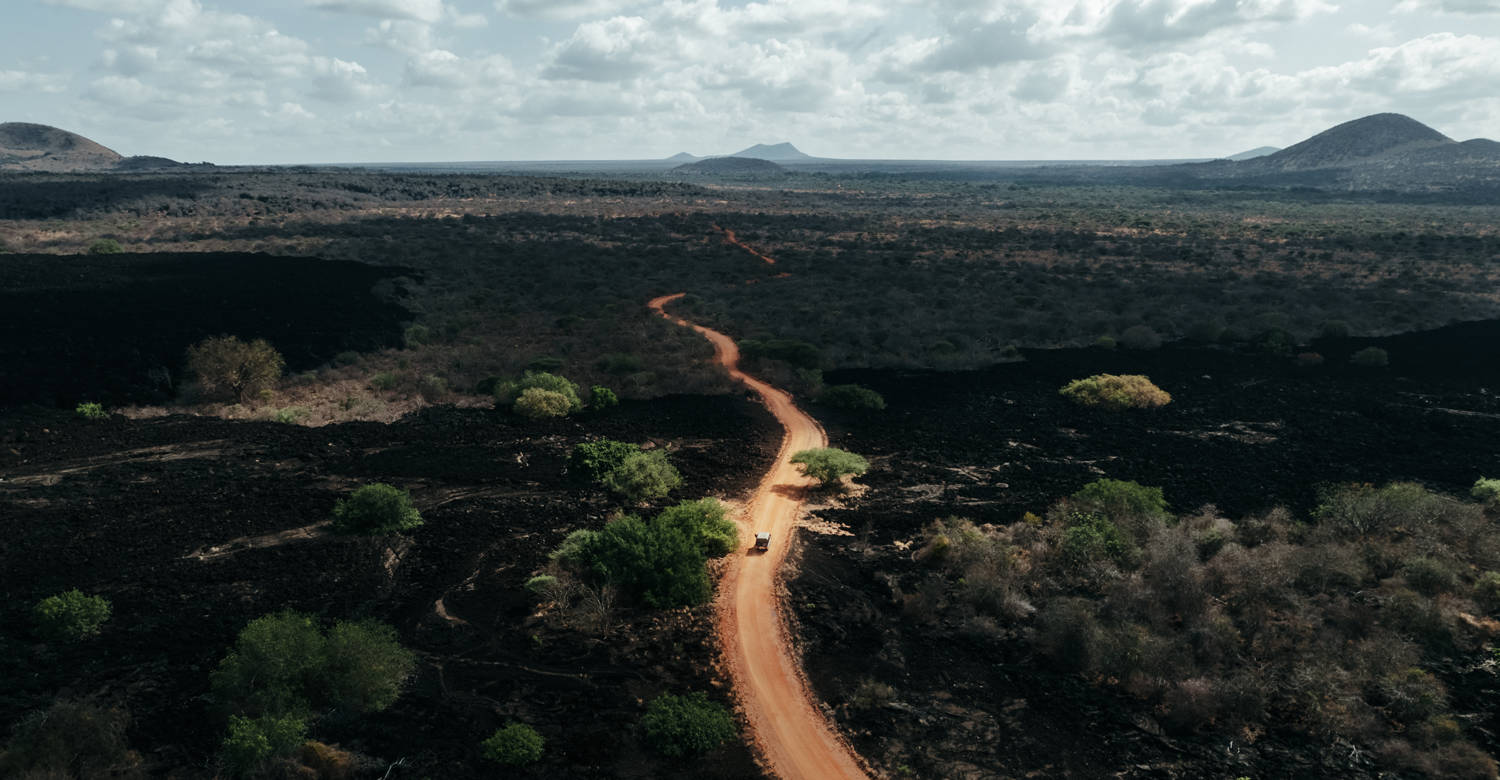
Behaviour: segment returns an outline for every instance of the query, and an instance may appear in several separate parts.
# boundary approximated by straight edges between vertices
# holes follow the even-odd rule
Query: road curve
[[[683,297],[682,293],[653,298],[648,305],[666,319],[699,332],[713,344],[718,360],[732,376],[758,394],[786,431],[777,459],[750,501],[746,522],[741,524],[741,550],[750,549],[755,532],[771,533],[771,550],[763,554],[747,553],[733,557],[721,583],[717,601],[718,627],[736,693],[749,721],[752,736],[771,774],[787,780],[828,780],[868,777],[853,753],[818,710],[791,647],[775,579],[785,555],[803,493],[811,483],[788,460],[797,450],[828,446],[822,426],[795,406],[788,393],[747,375],[738,368],[739,351],[732,339],[721,333],[668,314],[664,305]]]

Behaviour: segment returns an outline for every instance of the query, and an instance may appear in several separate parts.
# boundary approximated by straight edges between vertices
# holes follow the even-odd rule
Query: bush
[[[1350,363],[1356,366],[1371,368],[1386,367],[1389,363],[1389,358],[1386,350],[1376,347],[1367,347],[1352,354],[1350,358]]]
[[[1095,347],[1106,350],[1113,350],[1117,348],[1118,344],[1117,340],[1113,337],[1108,335],[1102,335],[1095,340],[1094,345]]]
[[[590,482],[598,482],[608,473],[621,465],[627,457],[641,451],[637,445],[608,439],[602,439],[594,441],[577,443],[573,448],[568,459],[568,467],[570,472]]]
[[[307,725],[303,718],[289,715],[279,716],[266,715],[254,719],[232,714],[229,720],[229,730],[222,746],[222,757],[225,766],[232,775],[241,777],[259,772],[274,758],[291,755],[305,740]]]
[[[335,707],[356,712],[371,712],[385,710],[398,698],[405,682],[415,665],[415,655],[400,645],[395,628],[375,620],[338,621],[326,634],[321,675],[327,702]]]
[[[55,640],[75,641],[98,633],[101,625],[109,619],[112,609],[110,602],[102,597],[85,595],[76,588],[41,600],[33,607],[33,615],[38,631],[45,637]]]
[[[1376,685],[1378,697],[1396,719],[1407,724],[1413,724],[1442,713],[1447,705],[1447,695],[1441,683],[1433,676],[1424,670],[1414,667],[1382,676]]]
[[[1147,377],[1140,375],[1122,375],[1100,374],[1083,379],[1073,380],[1058,391],[1061,395],[1082,406],[1097,407],[1114,410],[1138,408],[1158,408],[1171,402],[1171,396],[1152,383]]]
[[[263,338],[248,343],[232,336],[208,337],[189,348],[187,354],[188,368],[198,379],[200,385],[209,393],[228,393],[241,402],[247,397],[273,386],[279,379],[285,364],[283,357]]]
[[[1065,529],[1060,546],[1061,555],[1070,566],[1079,567],[1095,561],[1108,559],[1122,566],[1129,566],[1137,553],[1136,548],[1118,526],[1107,518],[1097,513],[1073,513],[1068,520],[1069,526]]]
[[[831,385],[823,390],[818,400],[826,405],[849,410],[883,410],[887,407],[885,400],[878,392],[856,384]]]
[[[1500,572],[1492,571],[1486,571],[1479,575],[1475,582],[1474,593],[1475,600],[1487,611],[1492,613],[1500,611]]]
[[[1451,565],[1443,561],[1426,556],[1408,561],[1402,568],[1402,575],[1408,585],[1420,593],[1430,596],[1452,591],[1458,584],[1458,575]]]
[[[0,777],[25,778],[52,778],[139,777],[140,756],[129,748],[127,737],[130,719],[125,711],[87,701],[57,700],[45,710],[34,712],[22,719],[15,727],[10,740],[0,752]]]
[[[665,496],[682,483],[681,475],[669,462],[666,453],[660,450],[630,453],[617,465],[604,474],[600,481],[603,486],[633,503]]]
[[[619,406],[619,399],[616,393],[607,387],[596,385],[591,388],[589,407],[596,411]]]
[[[735,735],[735,724],[729,712],[721,705],[711,701],[701,692],[681,696],[663,694],[652,701],[642,721],[647,740],[654,749],[666,756],[673,757],[701,754],[713,749]]]
[[[316,708],[366,712],[383,710],[394,702],[415,664],[415,656],[399,645],[394,629],[376,621],[338,622],[325,634],[311,616],[289,610],[254,619],[240,633],[232,649],[210,676],[212,692],[218,701],[230,709],[255,716],[308,715]]]
[[[1470,490],[1471,497],[1488,505],[1493,506],[1500,504],[1500,479],[1479,478]]]
[[[90,420],[100,420],[107,419],[109,415],[104,409],[101,403],[94,402],[81,402],[75,408],[75,414],[80,417]]]
[[[124,252],[122,245],[115,239],[104,238],[93,241],[88,247],[88,253],[96,255],[115,254]]]
[[[343,533],[373,535],[380,535],[404,532],[421,526],[423,522],[408,493],[388,484],[374,483],[357,489],[346,498],[338,500],[334,509],[334,530]]]
[[[700,547],[707,557],[721,557],[735,550],[739,544],[738,526],[726,517],[728,508],[715,498],[705,498],[697,501],[685,501],[662,511],[653,522],[675,528]]]
[[[580,572],[591,570],[593,563],[593,553],[600,531],[583,529],[571,532],[551,554],[550,558],[569,569]]]
[[[1161,338],[1151,327],[1144,325],[1136,325],[1127,329],[1121,334],[1119,342],[1128,349],[1147,350],[1158,348],[1162,342]]]
[[[627,516],[608,525],[583,544],[578,556],[600,578],[617,586],[649,606],[659,608],[697,605],[706,602],[711,594],[711,584],[708,578],[702,548],[679,529],[665,524],[647,523],[634,516]]]
[[[284,424],[295,424],[310,413],[308,409],[304,407],[297,407],[293,406],[277,410],[273,413],[272,417],[273,421]]]
[[[1100,512],[1114,522],[1142,531],[1154,522],[1167,520],[1170,516],[1167,510],[1168,506],[1161,488],[1144,486],[1133,481],[1104,478],[1091,482],[1073,494],[1071,498],[1074,503],[1085,510]],[[1138,533],[1137,537],[1143,537],[1144,533]]]
[[[411,348],[423,345],[429,342],[431,337],[430,329],[424,325],[418,324],[414,324],[405,329],[403,336],[404,343],[407,348]]]
[[[534,419],[562,417],[568,415],[572,409],[572,404],[566,396],[560,393],[536,388],[529,388],[522,391],[519,398],[514,402],[513,411],[525,417]]]
[[[429,403],[436,403],[448,396],[450,388],[446,379],[437,375],[429,374],[422,377],[418,383],[418,391],[421,397]]]
[[[543,390],[563,396],[567,402],[567,410],[564,414],[582,410],[579,387],[563,377],[544,372],[527,371],[519,381],[511,382],[504,382],[497,384],[494,390],[498,403],[518,403],[521,397],[529,390]],[[557,401],[549,399],[549,405],[555,405]]]
[[[481,743],[482,756],[487,759],[508,766],[524,766],[538,761],[543,756],[545,740],[532,727],[524,723],[512,722],[495,732]]]
[[[869,464],[862,456],[836,448],[820,448],[799,451],[791,457],[790,462],[801,466],[802,475],[819,480],[823,487],[830,487],[836,484],[846,475],[860,476],[867,472]]]

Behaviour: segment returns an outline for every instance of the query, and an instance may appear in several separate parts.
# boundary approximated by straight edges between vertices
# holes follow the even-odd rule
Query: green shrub
[[[1492,613],[1500,611],[1500,572],[1492,571],[1487,571],[1480,574],[1476,579],[1474,590],[1475,600],[1486,610]]]
[[[869,464],[862,456],[836,448],[818,448],[799,451],[793,454],[789,462],[801,466],[800,471],[805,476],[817,479],[825,487],[836,485],[846,475],[859,476],[867,472]]]
[[[1313,517],[1330,533],[1345,537],[1359,537],[1382,533],[1399,528],[1410,534],[1422,534],[1437,525],[1460,520],[1465,513],[1479,514],[1482,510],[1471,504],[1464,504],[1430,492],[1420,485],[1413,483],[1395,482],[1379,488],[1366,484],[1357,484],[1338,486],[1322,491],[1320,504],[1313,510]]]
[[[556,588],[559,583],[558,577],[551,575],[537,575],[528,579],[524,586],[527,591],[533,594],[540,595],[548,592]]]
[[[309,414],[309,410],[304,407],[294,407],[280,409],[275,411],[272,418],[275,422],[286,424],[294,424]]]
[[[1470,491],[1471,497],[1490,506],[1500,505],[1500,479],[1480,478],[1474,484]]]
[[[495,386],[495,395],[498,403],[518,403],[520,398],[524,396],[527,390],[536,389],[558,394],[567,400],[567,413],[575,412],[582,409],[579,386],[562,377],[550,373],[527,371],[520,380],[512,382],[503,382]],[[549,399],[549,406],[555,406],[557,401]]]
[[[1153,329],[1145,325],[1136,325],[1126,329],[1121,335],[1119,342],[1128,349],[1141,350],[1149,350],[1159,348],[1163,340]]]
[[[384,483],[374,483],[357,489],[346,498],[338,500],[334,509],[334,529],[342,533],[376,535],[405,532],[423,524],[420,514],[413,504],[408,492]]]
[[[1088,484],[1073,494],[1071,500],[1083,509],[1102,513],[1112,521],[1134,527],[1154,521],[1164,521],[1169,518],[1168,506],[1161,488],[1144,486],[1133,481],[1102,478]]]
[[[541,356],[532,360],[527,364],[526,369],[532,372],[555,372],[559,370],[564,366],[565,362],[562,358],[550,356]]]
[[[522,391],[519,398],[514,402],[513,409],[516,413],[531,419],[554,418],[566,416],[572,411],[572,405],[567,397],[560,393],[537,388],[529,388]]]
[[[1109,559],[1122,566],[1130,566],[1138,552],[1126,535],[1117,525],[1100,513],[1072,513],[1068,519],[1069,526],[1065,529],[1060,546],[1061,555],[1068,564],[1075,567],[1099,560]]]
[[[398,382],[396,374],[389,372],[380,372],[371,377],[369,382],[369,386],[372,390],[379,391],[388,391],[395,388]]]
[[[604,386],[596,385],[591,388],[589,407],[596,411],[619,406],[619,399],[616,393],[612,390]]]
[[[449,385],[446,379],[437,375],[429,374],[422,377],[418,383],[418,392],[424,400],[430,403],[435,403],[446,397],[449,392]]]
[[[600,578],[619,587],[648,606],[662,608],[697,605],[706,602],[712,593],[702,548],[680,530],[667,524],[647,523],[634,516],[627,516],[609,524],[586,543],[579,555]]]
[[[833,407],[851,410],[882,410],[886,408],[886,403],[884,399],[878,392],[856,384],[845,384],[828,386],[823,390],[818,399],[822,403]]]
[[[619,464],[604,474],[600,481],[603,486],[631,502],[638,502],[665,496],[682,484],[681,474],[670,463],[665,452],[659,449],[632,453],[623,458]]]
[[[705,498],[695,501],[685,501],[664,510],[654,519],[654,523],[676,528],[695,544],[699,545],[707,557],[720,557],[734,551],[739,545],[738,526],[727,518],[727,507],[715,498]]]
[[[311,616],[289,610],[253,619],[240,633],[233,647],[210,676],[211,688],[216,699],[228,709],[252,715],[289,715],[306,716],[316,710],[336,709],[357,712],[381,711],[394,702],[415,664],[415,656],[400,646],[393,628],[375,621],[338,622],[325,633]]]
[[[104,409],[101,403],[93,402],[82,402],[77,405],[75,409],[75,414],[80,417],[90,420],[100,420],[107,419],[109,415]]]
[[[1423,557],[1413,559],[1405,563],[1402,568],[1403,579],[1415,590],[1425,595],[1430,596],[1452,591],[1458,585],[1458,574],[1450,564],[1434,558]]]
[[[569,471],[580,478],[592,482],[598,482],[608,473],[621,465],[626,458],[641,451],[639,447],[633,444],[607,439],[577,443],[571,451],[568,462]]]
[[[427,344],[431,338],[431,334],[430,330],[427,326],[419,324],[414,324],[405,329],[403,335],[403,339],[406,347],[410,348]]]
[[[729,712],[721,705],[711,701],[701,692],[681,696],[663,694],[652,701],[641,721],[648,743],[661,754],[672,757],[702,754],[717,747],[735,735],[735,724]]]
[[[272,387],[280,378],[286,361],[264,338],[246,342],[232,336],[207,337],[189,348],[187,354],[188,368],[197,378],[203,389],[211,393],[225,393],[233,395],[236,400],[242,402],[248,397]]]
[[[46,709],[30,713],[16,724],[9,741],[0,750],[0,776],[20,779],[139,777],[140,756],[129,748],[127,737],[130,719],[124,710],[87,701],[57,700]]]
[[[75,641],[98,633],[100,628],[110,617],[112,610],[110,602],[100,596],[84,594],[75,588],[43,599],[33,607],[33,617],[39,633],[50,639],[56,640]]]
[[[496,731],[481,743],[481,748],[484,758],[508,766],[523,766],[534,763],[543,756],[545,741],[531,726],[523,723],[513,722]]]
[[[400,645],[394,627],[373,620],[339,621],[327,632],[321,673],[323,690],[328,703],[337,708],[358,712],[371,712],[385,710],[399,697],[402,687],[415,665],[415,655]]]
[[[88,247],[88,253],[96,255],[115,254],[124,252],[122,245],[117,240],[108,238],[94,240]]]
[[[818,348],[811,344],[793,339],[742,339],[739,344],[741,355],[747,360],[769,359],[782,361],[796,367],[810,369],[817,368],[821,361],[821,354]]]
[[[1152,383],[1147,377],[1140,375],[1122,375],[1101,374],[1072,381],[1058,391],[1064,397],[1082,406],[1097,407],[1114,410],[1161,407],[1171,402],[1171,396]]]
[[[272,759],[290,755],[305,741],[307,726],[305,719],[290,715],[277,716],[267,715],[256,718],[230,715],[228,733],[223,743],[221,753],[224,765],[231,775],[241,777],[254,774],[262,770]]]
[[[593,553],[600,531],[588,529],[580,529],[570,533],[549,557],[570,570],[581,572],[592,569],[593,561]]]
[[[1094,345],[1095,347],[1106,350],[1113,350],[1117,348],[1118,344],[1117,340],[1113,337],[1108,335],[1102,335],[1095,340]]]
[[[1360,350],[1352,354],[1350,358],[1350,363],[1356,366],[1371,368],[1386,367],[1389,363],[1389,357],[1387,351],[1381,348],[1372,346]]]

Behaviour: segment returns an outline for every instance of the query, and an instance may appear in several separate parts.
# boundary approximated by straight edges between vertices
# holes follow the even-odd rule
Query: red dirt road
[[[826,435],[818,423],[795,406],[789,394],[740,371],[738,346],[724,334],[667,314],[663,306],[684,296],[680,293],[651,299],[649,306],[666,318],[700,333],[713,344],[717,358],[733,377],[757,393],[787,431],[776,460],[750,502],[746,522],[741,524],[742,550],[749,550],[755,532],[771,533],[771,550],[765,554],[746,553],[733,557],[723,579],[718,599],[719,630],[738,698],[749,720],[752,736],[771,773],[781,778],[819,780],[868,777],[856,757],[817,708],[793,652],[782,614],[776,576],[783,561],[803,495],[810,483],[788,460],[797,450],[827,446]]]
[[[739,240],[733,230],[714,225],[714,227],[722,232],[727,243],[740,248],[768,264],[772,265],[776,265],[776,260],[762,253]]]

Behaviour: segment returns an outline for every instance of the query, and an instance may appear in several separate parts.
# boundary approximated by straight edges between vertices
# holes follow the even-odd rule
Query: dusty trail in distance
[[[776,265],[776,260],[758,251],[739,240],[733,230],[724,228],[716,224],[713,227],[723,233],[726,242],[740,248],[768,264],[772,265]]]
[[[782,616],[776,576],[784,558],[803,495],[812,481],[802,476],[788,460],[798,450],[827,446],[826,434],[818,423],[795,406],[789,394],[740,371],[738,346],[726,335],[666,313],[665,305],[684,296],[684,292],[652,299],[648,305],[666,319],[699,332],[713,344],[718,360],[732,376],[758,394],[787,432],[776,460],[750,501],[746,521],[741,524],[741,551],[750,549],[755,532],[771,533],[770,551],[763,554],[743,553],[732,557],[717,598],[718,627],[736,693],[746,713],[754,741],[770,772],[779,778],[818,780],[867,777],[853,751],[842,741],[816,706],[794,654]]]

